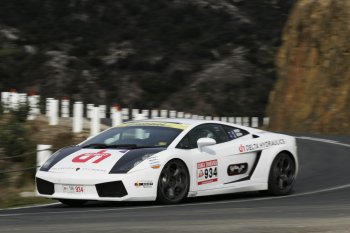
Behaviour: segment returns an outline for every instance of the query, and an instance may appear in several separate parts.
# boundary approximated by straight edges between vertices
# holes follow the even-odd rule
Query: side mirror
[[[214,139],[210,138],[200,138],[199,140],[198,138],[197,144],[199,151],[202,151],[203,147],[214,145],[216,144],[216,141]]]

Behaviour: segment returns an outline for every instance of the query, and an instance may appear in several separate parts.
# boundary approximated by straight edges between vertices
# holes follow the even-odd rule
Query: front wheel
[[[181,202],[187,195],[189,190],[189,186],[190,182],[189,173],[185,163],[179,160],[175,159],[170,161],[165,165],[160,174],[158,183],[157,194],[157,201],[163,204],[175,204]]]
[[[59,199],[59,201],[63,204],[68,205],[66,206],[77,207],[82,206],[88,201],[84,200],[80,200],[66,199]]]
[[[296,170],[296,165],[294,160],[292,156],[286,153],[282,152],[276,156],[273,162],[270,170],[268,184],[268,188],[267,193],[271,195],[286,195],[290,194],[293,190],[295,180]]]

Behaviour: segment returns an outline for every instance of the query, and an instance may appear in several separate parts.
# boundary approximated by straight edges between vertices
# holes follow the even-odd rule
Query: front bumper
[[[77,174],[60,173],[50,172],[38,171],[36,175],[36,179],[37,195],[43,197],[55,199],[67,199],[88,200],[111,201],[151,201],[156,200],[158,179],[159,175],[157,170],[144,170],[126,174],[89,174],[85,173]],[[67,186],[78,186],[82,188],[81,192],[67,192]]]

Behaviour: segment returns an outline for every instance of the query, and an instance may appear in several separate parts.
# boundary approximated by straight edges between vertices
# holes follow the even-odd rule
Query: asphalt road
[[[298,139],[298,143],[300,170],[294,194],[283,197],[276,197],[262,196],[257,192],[226,195],[211,197],[191,198],[181,205],[163,206],[146,202],[139,203],[91,202],[87,206],[79,208],[69,208],[59,204],[18,209],[0,210],[0,232],[91,232],[203,232],[301,232],[350,232],[350,136],[327,137],[332,141],[307,138]]]

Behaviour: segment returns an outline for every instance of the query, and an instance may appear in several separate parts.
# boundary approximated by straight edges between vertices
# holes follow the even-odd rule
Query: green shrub
[[[27,104],[23,105],[20,105],[18,109],[16,110],[12,110],[11,112],[13,116],[13,121],[18,122],[25,122],[27,119],[29,111],[29,105]]]
[[[25,157],[15,157],[29,151],[31,144],[29,136],[27,130],[24,126],[23,121],[24,117],[22,112],[18,112],[15,114],[6,116],[7,119],[3,119],[0,124],[0,148],[3,148],[4,150],[5,157],[13,157],[12,161],[16,162],[23,161]]]

